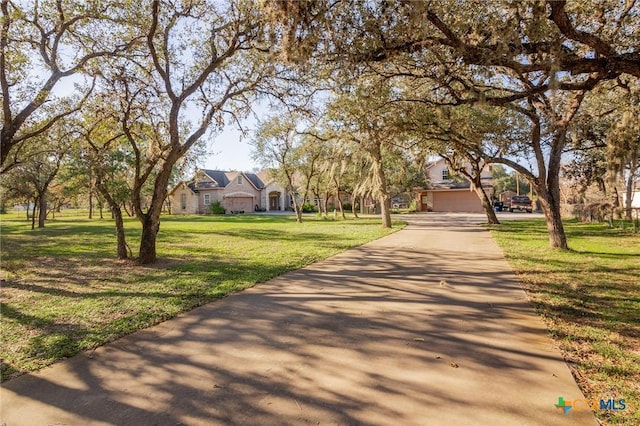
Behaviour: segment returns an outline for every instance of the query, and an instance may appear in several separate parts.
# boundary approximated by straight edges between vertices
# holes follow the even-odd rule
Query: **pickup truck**
[[[508,211],[512,212],[516,210],[525,211],[531,214],[533,210],[532,203],[531,199],[527,196],[513,196],[509,202]]]

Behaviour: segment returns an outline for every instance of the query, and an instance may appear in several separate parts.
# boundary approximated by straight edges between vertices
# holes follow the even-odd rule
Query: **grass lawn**
[[[610,229],[600,224],[583,224],[573,221],[564,222],[571,251],[566,252],[549,249],[545,223],[539,220],[508,221],[492,228],[492,232],[518,275],[536,308],[546,321],[551,333],[563,352],[579,385],[587,398],[624,398],[628,408],[622,412],[598,410],[596,414],[603,423],[636,425],[640,424],[640,234],[634,234],[630,230]]]
[[[271,216],[263,215],[163,217],[158,240],[158,264],[146,267],[115,259],[115,236],[112,220],[90,220],[64,212],[46,224],[46,228],[32,231],[23,214],[12,213],[1,215],[1,270],[2,287],[0,291],[2,380],[39,368],[174,316],[179,313],[284,273],[393,232],[381,228],[379,219],[325,220],[306,216],[303,224],[296,224],[293,216]],[[141,224],[135,219],[128,219],[125,225],[132,250],[136,253]],[[403,225],[394,222],[394,231]]]

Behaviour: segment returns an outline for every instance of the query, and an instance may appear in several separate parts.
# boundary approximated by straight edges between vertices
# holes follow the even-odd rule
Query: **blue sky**
[[[227,126],[223,132],[215,136],[209,144],[208,150],[208,155],[199,166],[209,169],[249,171],[259,166],[251,158],[251,154],[250,137],[242,137],[241,133],[232,126]],[[253,123],[248,123],[249,127],[252,128]]]

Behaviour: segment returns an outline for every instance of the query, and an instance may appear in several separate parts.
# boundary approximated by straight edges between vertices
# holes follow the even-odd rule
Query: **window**
[[[181,208],[182,210],[186,210],[187,198],[187,194],[182,192],[180,200]]]
[[[210,205],[210,194],[205,194],[204,197],[204,205]]]
[[[443,170],[442,171],[442,180],[444,181],[448,181],[450,179],[449,172],[448,168]]]
[[[242,175],[238,175],[237,180],[237,184],[242,185],[243,183],[242,179]]]

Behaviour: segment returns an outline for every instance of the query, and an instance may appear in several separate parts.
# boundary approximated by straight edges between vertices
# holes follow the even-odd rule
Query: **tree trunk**
[[[559,249],[568,250],[568,246],[566,237],[563,226],[559,209],[552,208],[545,212],[545,216],[547,221],[547,227],[549,234],[550,247]]]
[[[89,169],[89,211],[88,218],[92,220],[93,212],[93,181],[91,169]]]
[[[117,241],[117,257],[120,259],[127,259],[128,255],[122,211],[119,204],[117,203],[103,185],[101,181],[97,179],[96,183],[96,187],[107,202],[110,208],[112,215],[115,220],[116,235]]]
[[[549,156],[548,171],[546,181],[546,186],[543,191],[546,200],[541,200],[543,204],[547,203],[547,211],[545,211],[545,216],[547,220],[547,226],[549,234],[550,247],[565,250],[569,250],[561,216],[560,178],[561,158],[566,141],[566,128],[562,128],[555,136]],[[540,191],[537,196],[540,197]]]
[[[341,216],[343,220],[346,219],[346,215],[344,211],[344,207],[341,199],[339,189],[336,195],[339,209]]]
[[[294,210],[296,217],[296,222],[298,223],[302,223],[302,207],[298,201],[296,195],[292,195],[292,201],[294,206]]]
[[[636,163],[635,161],[631,161],[631,163],[629,166],[629,174],[626,181],[626,194],[625,207],[625,220],[632,221],[632,211],[633,191],[634,187]]]
[[[156,239],[160,224],[159,220],[154,220],[148,212],[142,222],[142,230],[139,254],[139,262],[142,264],[152,264],[157,260],[156,245]]]
[[[324,215],[327,217],[328,217],[328,205],[329,193],[327,190],[324,194],[323,200],[321,201],[323,204]],[[334,213],[335,211],[335,205],[334,207]]]
[[[31,229],[34,230],[35,228],[35,218],[37,206],[39,203],[39,197],[35,197],[34,199],[34,203],[31,218]]]
[[[474,190],[480,199],[482,203],[483,208],[486,214],[489,224],[500,224],[490,199],[486,193],[480,185],[474,185]]]
[[[142,223],[142,231],[139,252],[139,263],[144,264],[151,264],[157,261],[156,246],[156,240],[160,227],[160,217],[165,200],[167,196],[167,187],[171,174],[173,166],[180,156],[178,152],[175,152],[166,158],[162,168],[154,180],[154,189],[150,204],[146,213],[142,212],[141,203],[142,201],[141,196],[142,183],[133,191],[134,195],[135,209],[136,215]]]
[[[382,228],[391,228],[390,201],[390,196],[387,189],[387,184],[381,157],[378,153],[373,162],[374,172],[376,176],[377,184],[378,199],[381,204],[381,210]]]
[[[340,214],[343,220],[346,220],[346,215],[344,210],[344,206],[342,200],[340,196],[340,191],[341,193],[339,180],[334,174],[333,179],[333,181],[335,185],[336,189],[335,194]],[[353,203],[353,198],[352,200],[352,205]]]
[[[381,203],[381,207],[382,227],[385,228],[391,228],[391,224],[392,224],[391,220],[390,209],[390,198],[389,194],[381,194],[379,198],[379,202]]]
[[[126,239],[124,228],[124,223],[121,209],[116,203],[112,208],[113,216],[114,214],[116,228],[117,246],[117,257],[120,259],[126,259],[128,256],[127,248]]]
[[[156,187],[147,213],[138,218],[142,221],[142,230],[139,254],[139,262],[142,264],[152,264],[157,260],[156,247],[156,240],[160,225],[160,215],[164,201],[162,195],[163,191],[166,196],[166,181],[164,184],[164,192],[161,186],[160,189],[157,180],[161,177],[162,171],[156,180]],[[168,181],[169,174],[167,174],[166,179]]]
[[[45,226],[46,215],[47,209],[47,204],[46,191],[39,196],[38,219],[38,228],[44,228]]]
[[[548,189],[544,187],[536,186],[536,190],[545,216],[549,237],[550,247],[564,250],[568,250],[568,246],[566,236],[563,225],[561,216],[559,200],[552,195]]]
[[[476,158],[471,155],[466,155],[466,159],[471,167],[470,171],[463,167],[457,169],[459,173],[465,177],[469,182],[472,188],[480,200],[488,220],[488,224],[498,224],[500,223],[496,215],[491,201],[489,197],[482,187],[482,171],[483,167],[481,158]],[[454,168],[454,163],[448,158],[447,162],[451,168]]]

